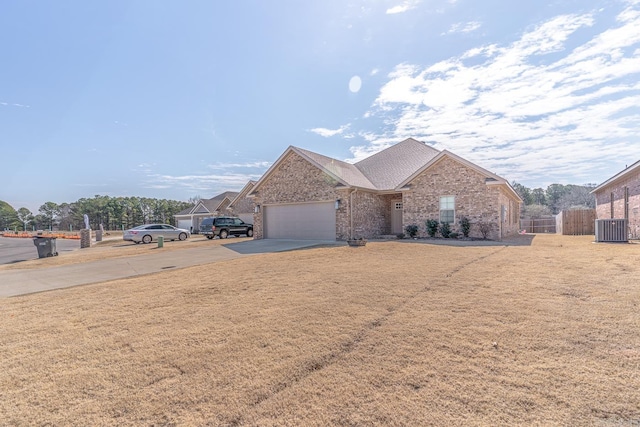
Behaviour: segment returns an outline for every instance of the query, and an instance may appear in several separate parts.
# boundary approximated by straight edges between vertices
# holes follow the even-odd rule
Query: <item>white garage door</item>
[[[336,236],[336,214],[334,202],[321,202],[317,203],[293,204],[264,206],[263,218],[265,227],[264,234],[266,238],[273,238],[304,239],[335,240]]]
[[[188,230],[190,230],[190,228],[192,224],[190,219],[186,219],[188,220],[178,220],[178,222],[177,227],[180,228]]]

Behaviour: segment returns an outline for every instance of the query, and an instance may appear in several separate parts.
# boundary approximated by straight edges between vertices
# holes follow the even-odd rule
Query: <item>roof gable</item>
[[[209,213],[211,212],[201,199],[192,209],[190,213]]]
[[[634,173],[640,174],[640,160],[627,167],[623,170],[607,180],[592,190],[590,193],[595,193],[621,180],[625,179],[630,176]]]
[[[393,190],[408,177],[438,155],[439,151],[423,142],[418,141],[412,138],[408,138],[354,164],[375,186],[378,190]]]
[[[485,176],[487,185],[503,185],[516,200],[523,201],[506,180],[446,150],[440,151],[425,143],[412,138],[408,138],[354,164],[348,163],[290,145],[248,192],[247,197],[253,197],[257,195],[261,186],[268,180],[270,176],[293,152],[334,179],[343,186],[378,191],[400,191],[416,177],[444,157],[449,157],[459,162]]]
[[[447,150],[444,150],[434,157],[397,186],[395,189],[399,191],[405,188],[417,177],[444,159],[449,158],[475,171],[485,177],[485,181],[486,185],[503,185],[511,195],[519,201],[523,201],[517,193],[505,179],[469,161]]]
[[[248,195],[254,187],[257,181],[249,180],[235,198],[233,198],[229,204],[229,208],[236,204],[241,200],[244,198],[248,197]]]
[[[290,154],[294,153],[321,170],[344,186],[349,187],[357,187],[376,190],[376,188],[354,165],[293,146],[289,146],[285,151],[263,175],[258,181],[248,195],[250,197],[256,195],[262,185],[267,181],[269,177],[285,160]]]

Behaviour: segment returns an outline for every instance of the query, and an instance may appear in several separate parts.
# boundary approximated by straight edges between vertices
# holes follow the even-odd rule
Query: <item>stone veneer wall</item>
[[[624,188],[628,187],[629,199],[628,210],[629,230],[633,238],[640,238],[640,170],[638,173],[604,188],[595,193],[596,199],[596,215],[598,219],[624,218]],[[613,195],[613,217],[611,214],[611,203]]]
[[[472,224],[470,237],[483,237],[476,227],[478,222],[489,222],[492,226],[492,231],[488,237],[495,240],[500,240],[500,226],[503,226],[503,236],[517,232],[518,224],[500,224],[501,205],[512,201],[515,206],[510,207],[519,211],[519,205],[516,201],[511,199],[496,185],[491,186],[485,183],[485,176],[470,168],[450,158],[445,157],[437,163],[415,178],[411,183],[411,190],[403,192],[403,228],[411,224],[416,224],[419,228],[419,236],[427,236],[425,221],[429,219],[439,220],[440,196],[455,196],[455,222],[451,229],[460,233],[458,221],[463,216],[468,217]]]
[[[254,203],[252,199],[247,197],[243,197],[230,209],[226,209],[229,213],[235,216],[242,214],[254,213]]]
[[[338,191],[335,187],[337,182],[332,178],[294,152],[290,152],[281,162],[259,189],[254,201],[256,205],[263,205],[283,203],[297,203],[319,201],[333,201],[344,198],[345,191]],[[254,239],[260,239],[264,238],[263,221],[263,214],[262,210],[254,216]],[[335,221],[337,230],[343,230],[346,213],[340,208]]]
[[[390,196],[384,196],[362,190],[358,190],[353,195],[354,204],[353,217],[353,238],[374,238],[384,234],[390,234],[391,219],[390,204]]]

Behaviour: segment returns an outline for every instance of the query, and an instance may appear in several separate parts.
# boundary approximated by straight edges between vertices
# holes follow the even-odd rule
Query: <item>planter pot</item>
[[[353,247],[360,246],[365,246],[367,242],[367,240],[348,240],[347,242],[349,246],[355,246]]]

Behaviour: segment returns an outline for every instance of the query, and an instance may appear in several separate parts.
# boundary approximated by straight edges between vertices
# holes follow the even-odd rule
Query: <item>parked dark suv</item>
[[[244,234],[248,237],[253,237],[253,225],[243,222],[240,218],[234,217],[215,217],[213,218],[207,218],[203,219],[200,225],[199,232],[204,235],[209,239],[212,239],[217,236],[222,239],[226,239],[230,235],[234,235],[237,237]]]

